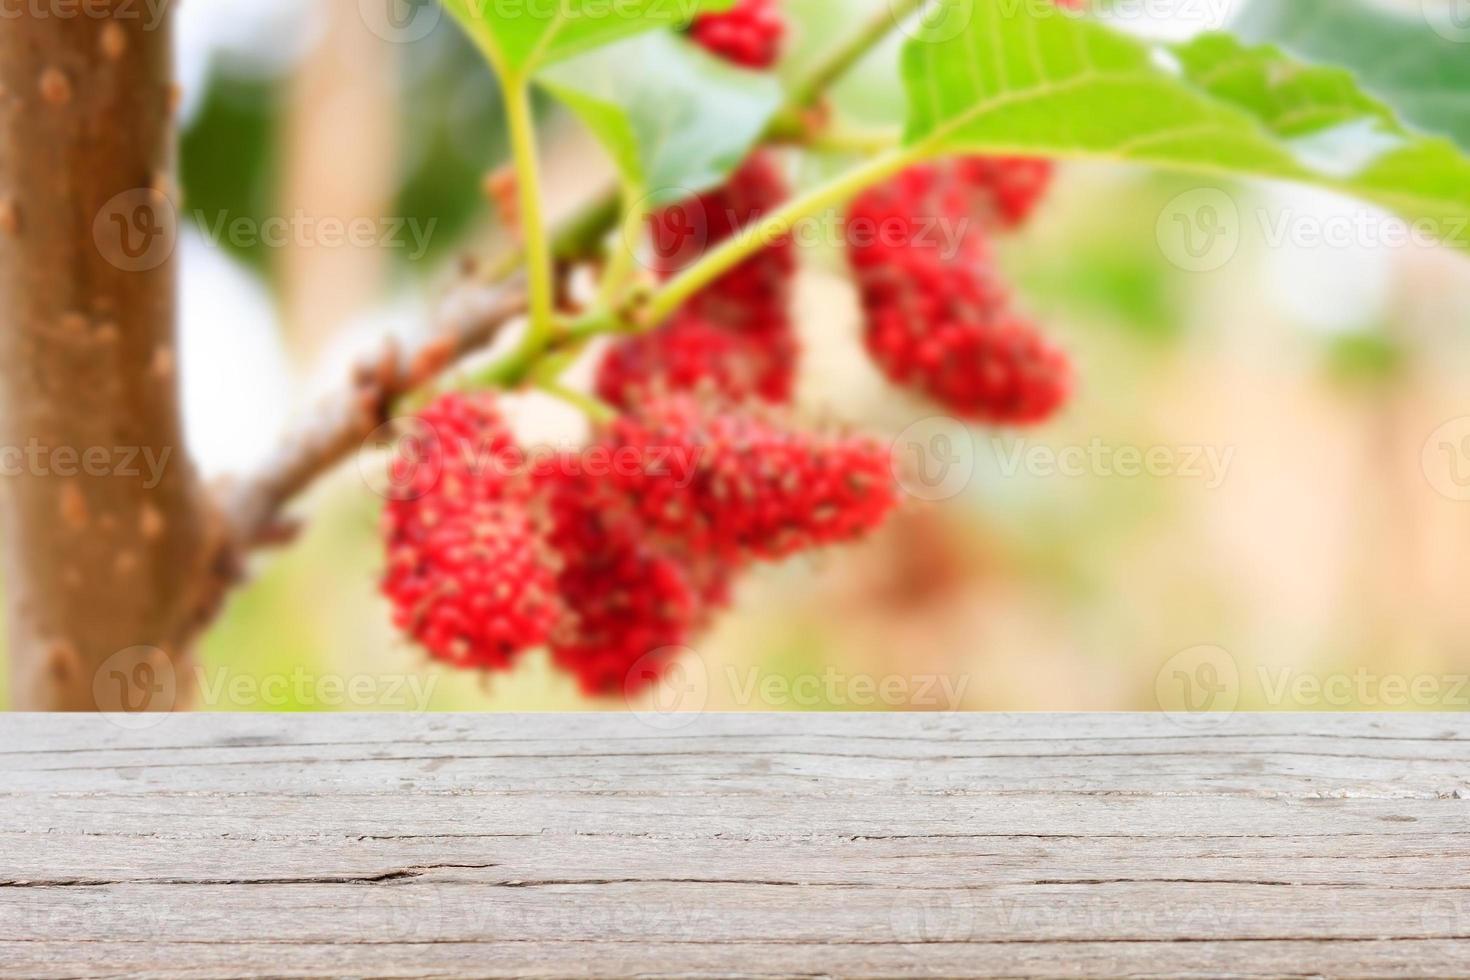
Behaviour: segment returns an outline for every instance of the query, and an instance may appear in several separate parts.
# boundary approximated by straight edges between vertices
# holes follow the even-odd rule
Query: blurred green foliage
[[[180,177],[187,209],[204,235],[210,235],[217,221],[248,219],[257,226],[276,212],[281,142],[281,86],[277,80],[234,73],[216,64],[209,76],[199,111],[180,136]],[[218,243],[262,275],[268,271],[270,257],[268,249],[257,235],[251,248],[242,246],[235,236],[225,234]]]

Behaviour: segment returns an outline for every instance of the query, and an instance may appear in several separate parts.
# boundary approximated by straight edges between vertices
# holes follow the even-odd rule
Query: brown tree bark
[[[92,2],[40,13],[32,6],[0,26],[0,473],[0,548],[3,552],[13,707],[37,710],[169,708],[186,685],[182,668],[201,619],[201,591],[217,587],[211,514],[183,441],[176,372],[174,218],[171,175],[173,102],[167,5],[155,24],[148,4]]]

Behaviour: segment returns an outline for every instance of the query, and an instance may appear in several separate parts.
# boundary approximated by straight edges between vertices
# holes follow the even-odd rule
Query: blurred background
[[[700,643],[678,676],[708,707],[753,710],[972,709],[1085,710],[1197,707],[1196,696],[1244,709],[1466,709],[1470,702],[1470,286],[1470,258],[1433,245],[1366,205],[1295,187],[1214,183],[1111,166],[1068,165],[1036,222],[1000,242],[1001,260],[1034,312],[1073,353],[1081,387],[1062,419],[1035,432],[956,431],[883,382],[862,353],[858,310],[839,250],[807,249],[797,317],[807,346],[800,402],[804,413],[942,446],[965,477],[911,506],[872,542],[747,576],[735,606]],[[179,69],[183,90],[183,369],[190,443],[211,477],[247,468],[271,450],[284,428],[342,379],[356,354],[424,331],[464,256],[492,257],[506,240],[483,184],[507,155],[493,77],[446,19],[412,43],[396,43],[348,0],[212,0],[180,7]],[[492,683],[439,668],[393,632],[378,594],[377,503],[358,467],[348,466],[306,502],[312,514],[299,545],[263,559],[202,650],[200,707],[227,710],[604,710],[622,703],[588,701],[538,653]],[[572,120],[546,104],[546,160],[554,213],[567,212],[610,182],[603,156]],[[366,216],[400,223],[393,241],[330,248],[308,234],[273,243],[235,230],[290,216]],[[1232,0],[1123,5],[1116,14],[1136,29],[1183,37],[1241,12]],[[838,104],[881,121],[898,96],[889,47],[840,87]],[[521,399],[514,420],[526,438],[575,439],[578,419],[552,401]],[[837,0],[788,0],[796,25],[787,60],[798,62],[832,36],[814,27]],[[1373,8],[1374,16],[1416,16],[1419,2]],[[812,180],[814,164],[790,160],[793,181]],[[874,2],[845,0],[855,19]]]

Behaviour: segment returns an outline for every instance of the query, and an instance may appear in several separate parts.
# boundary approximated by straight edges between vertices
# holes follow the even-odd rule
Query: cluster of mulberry
[[[1017,226],[1030,215],[1050,184],[1051,163],[1020,158],[966,158],[912,167],[860,196],[848,210],[848,250],[865,311],[865,343],[875,363],[893,383],[917,390],[961,417],[997,424],[1027,424],[1045,421],[1064,403],[1072,387],[1069,361],[1018,308],[994,267],[989,238],[992,228]]]
[[[792,396],[799,352],[790,310],[797,264],[794,243],[785,237],[751,256],[693,296],[668,322],[648,333],[618,341],[607,353],[597,372],[597,393],[608,403],[625,408],[662,393],[706,392],[736,403],[753,397],[776,404],[788,403]],[[656,273],[669,280],[712,248],[760,219],[783,203],[790,192],[772,155],[758,150],[735,171],[725,185],[656,212],[650,219],[652,257]]]
[[[789,403],[793,395],[799,351],[790,312],[797,263],[794,243],[787,237],[770,244],[700,291],[666,323],[648,333],[622,340],[610,349],[599,367],[596,387],[600,398],[624,409],[665,393],[697,392],[734,404],[756,399],[776,404]],[[721,186],[653,213],[649,225],[654,272],[667,281],[715,246],[758,221],[786,201],[790,190],[772,154],[757,150]],[[713,53],[748,68],[769,68],[777,58],[786,27],[777,0],[739,0],[728,12],[700,15],[689,29],[692,39]]]
[[[516,444],[489,395],[446,394],[420,413],[416,439],[405,440],[389,467],[393,489],[382,520],[388,562],[382,585],[399,627],[442,662],[480,670],[505,670],[527,649],[541,647],[591,695],[630,693],[651,680],[730,601],[735,581],[748,566],[858,539],[880,525],[899,504],[888,447],[860,436],[792,430],[781,411],[792,398],[799,351],[790,313],[796,266],[794,242],[775,240],[696,294],[663,325],[612,344],[596,368],[596,394],[623,413],[596,427],[588,450],[533,457]],[[1003,424],[1043,421],[1065,400],[1070,385],[1068,362],[1019,311],[994,266],[989,235],[1025,223],[1049,188],[1053,166],[1039,159],[974,157],[910,168],[855,200],[847,217],[848,252],[865,307],[867,350],[887,376],[966,417]],[[781,205],[790,193],[773,156],[758,149],[720,186],[650,216],[653,271],[665,282]],[[738,0],[730,11],[697,17],[689,36],[715,54],[752,69],[775,62],[785,30],[777,0]]]
[[[731,580],[749,564],[855,539],[879,526],[898,503],[887,448],[872,440],[790,430],[771,417],[711,409],[688,395],[656,400],[602,428],[591,451],[531,459],[515,450],[489,399],[455,394],[441,397],[418,418],[439,436],[428,468],[419,447],[403,449],[390,465],[396,475],[408,467],[439,475],[437,481],[410,479],[385,507],[384,530],[389,562],[382,589],[394,607],[396,623],[436,658],[460,667],[504,669],[526,648],[548,646],[555,664],[575,675],[586,693],[604,695],[626,692],[658,675],[658,651],[686,644],[729,599]],[[464,463],[489,456],[498,462],[488,468]],[[611,460],[607,467],[582,465],[593,459]]]

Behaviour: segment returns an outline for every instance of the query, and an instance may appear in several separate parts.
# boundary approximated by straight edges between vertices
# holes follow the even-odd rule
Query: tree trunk
[[[29,9],[0,27],[0,472],[0,536],[7,597],[12,707],[36,710],[173,708],[200,612],[194,596],[212,585],[211,519],[182,437],[176,374],[174,220],[171,173],[173,103],[168,10],[120,2],[80,4],[70,17]]]

